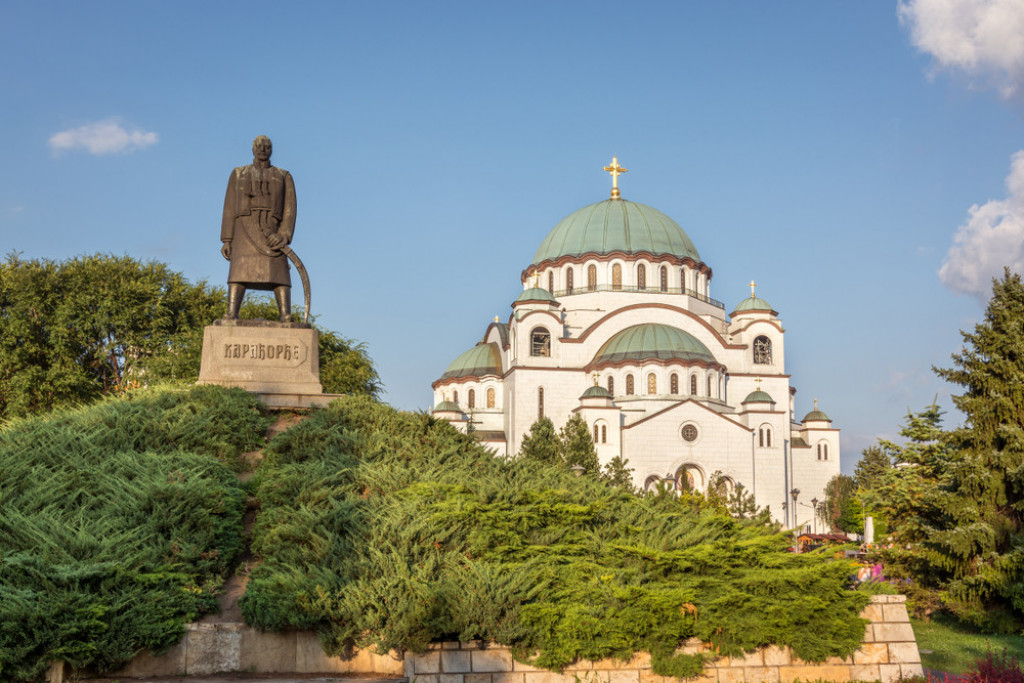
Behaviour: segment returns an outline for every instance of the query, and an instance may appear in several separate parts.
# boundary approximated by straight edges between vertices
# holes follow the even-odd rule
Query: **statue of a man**
[[[237,319],[246,289],[274,290],[281,322],[291,322],[291,282],[287,257],[279,249],[291,243],[296,217],[296,198],[293,180],[289,172],[271,165],[272,143],[268,137],[260,135],[252,142],[253,164],[233,169],[228,182],[224,205],[221,236],[222,246],[221,253],[229,262],[227,319]]]

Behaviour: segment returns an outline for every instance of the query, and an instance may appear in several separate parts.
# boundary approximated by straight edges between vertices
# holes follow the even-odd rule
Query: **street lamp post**
[[[817,498],[812,498],[811,502],[812,504],[813,516],[813,520],[812,524],[813,524],[814,533],[817,533],[816,527],[817,521],[817,506],[819,502]]]

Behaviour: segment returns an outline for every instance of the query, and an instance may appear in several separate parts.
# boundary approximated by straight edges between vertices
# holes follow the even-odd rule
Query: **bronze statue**
[[[253,164],[233,169],[228,182],[224,205],[221,235],[222,246],[221,253],[230,263],[228,282],[228,308],[225,319],[237,319],[246,289],[274,290],[281,322],[291,322],[291,281],[286,253],[293,234],[296,216],[296,198],[293,180],[289,172],[271,165],[272,143],[268,137],[260,135],[252,142]]]

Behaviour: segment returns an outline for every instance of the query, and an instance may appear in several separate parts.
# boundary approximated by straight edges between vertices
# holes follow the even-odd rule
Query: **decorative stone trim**
[[[890,683],[906,677],[923,675],[920,657],[905,605],[905,596],[875,596],[860,616],[868,620],[863,644],[852,656],[845,658],[832,657],[823,662],[813,663],[800,660],[787,648],[769,646],[737,658],[721,657],[708,663],[702,676],[691,680],[697,683],[732,683],[742,681],[754,683],[789,683],[796,680],[859,681],[879,680]],[[675,679],[658,676],[652,672],[649,653],[638,653],[628,662],[611,659],[575,662],[560,673],[540,669],[514,661],[508,648],[479,642],[461,643],[434,643],[426,653],[406,655],[405,676],[417,683],[675,683]],[[710,646],[692,639],[679,648],[682,653],[707,652]]]

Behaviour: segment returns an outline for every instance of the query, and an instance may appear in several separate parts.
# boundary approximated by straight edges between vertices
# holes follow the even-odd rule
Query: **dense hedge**
[[[868,596],[845,589],[850,565],[815,554],[794,555],[785,550],[790,540],[762,523],[735,520],[715,510],[687,507],[671,497],[640,498],[586,476],[577,479],[566,470],[525,461],[495,458],[472,439],[425,414],[402,413],[364,399],[348,397],[273,440],[259,475],[262,509],[255,532],[254,549],[264,560],[252,576],[242,603],[245,620],[261,629],[318,629],[328,652],[341,653],[353,646],[420,650],[437,639],[489,639],[513,646],[520,657],[555,670],[578,658],[628,657],[635,651],[651,651],[655,672],[665,675],[693,675],[702,667],[702,658],[673,654],[682,640],[696,636],[729,655],[770,643],[791,646],[799,657],[811,660],[851,653],[861,642],[864,622],[857,617]]]
[[[185,623],[216,606],[215,593],[240,548],[244,494],[230,465],[239,453],[260,447],[267,421],[257,403],[244,391],[200,386],[187,391],[143,391],[83,408],[9,423],[0,431],[0,680],[36,678],[51,660],[64,660],[75,666],[109,670],[123,664],[144,647],[163,652],[181,637]]]

